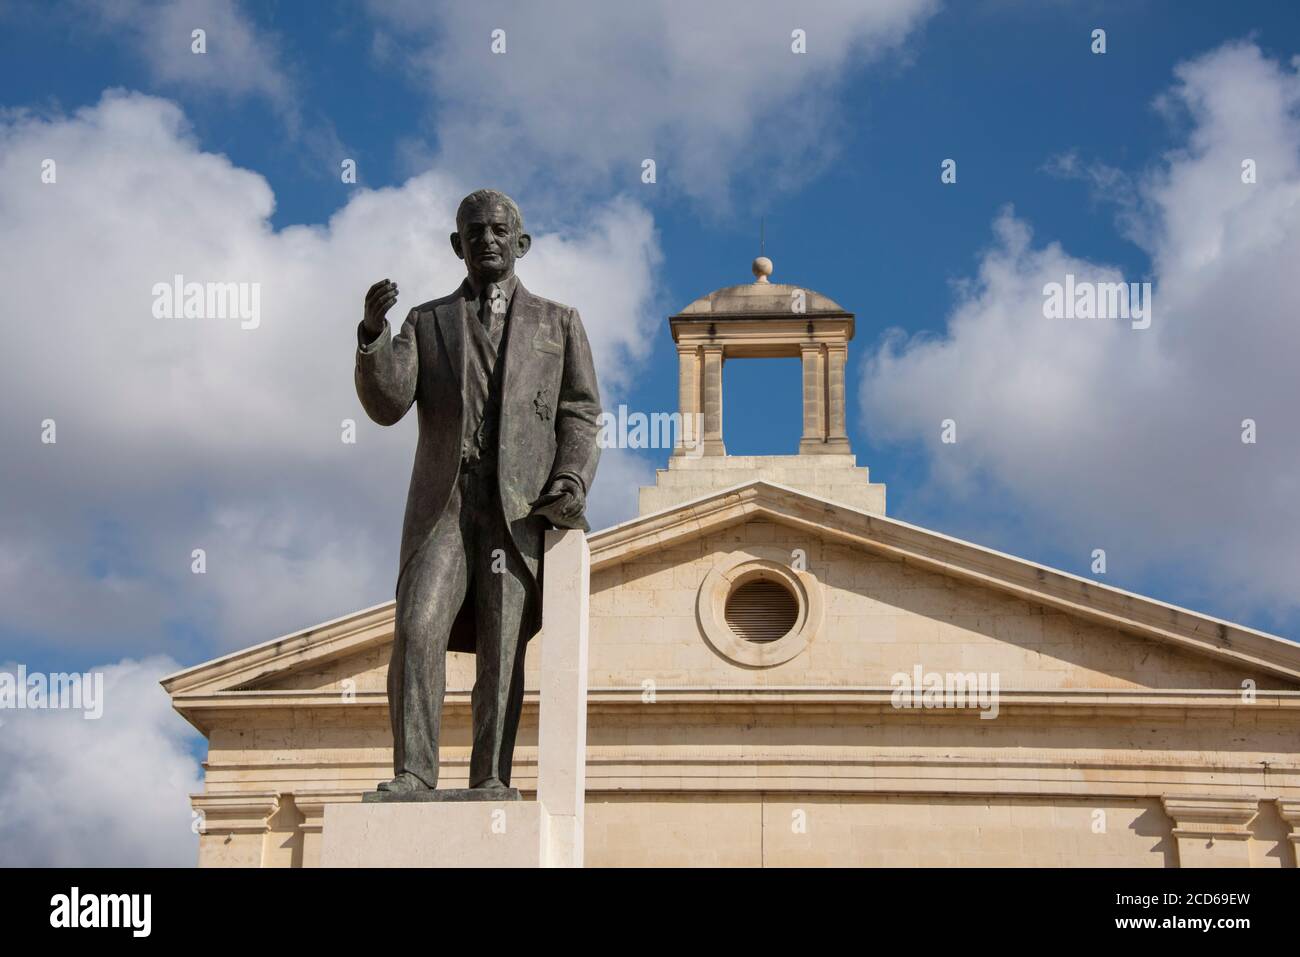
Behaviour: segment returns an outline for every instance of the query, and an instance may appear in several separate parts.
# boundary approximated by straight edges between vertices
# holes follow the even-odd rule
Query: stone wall
[[[868,468],[857,466],[853,454],[826,454],[821,455],[747,456],[671,456],[668,469],[657,470],[655,486],[641,487],[639,495],[639,514],[645,515],[754,479],[761,479],[799,490],[826,500],[876,514],[885,514],[886,485],[869,482]]]

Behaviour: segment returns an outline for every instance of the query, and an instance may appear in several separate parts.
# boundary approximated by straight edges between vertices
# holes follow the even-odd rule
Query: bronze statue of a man
[[[508,788],[515,738],[523,702],[525,644],[540,629],[543,532],[550,526],[586,529],[585,500],[596,468],[599,394],[589,342],[576,309],[532,295],[514,275],[515,262],[532,244],[516,204],[500,191],[479,190],[466,197],[458,208],[451,246],[466,265],[467,277],[453,293],[412,309],[395,338],[385,317],[397,298],[397,285],[386,278],[369,289],[359,330],[354,383],[366,414],[382,425],[395,424],[415,403],[420,431],[405,513],[396,596],[395,638],[388,677],[395,777],[377,788],[393,797],[436,788],[447,650],[476,654],[476,679],[471,698],[473,733],[469,786],[487,790]]]

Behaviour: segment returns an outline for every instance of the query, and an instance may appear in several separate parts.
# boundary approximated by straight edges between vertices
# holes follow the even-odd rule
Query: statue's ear
[[[517,243],[517,258],[522,257],[528,252],[531,247],[531,236],[526,233],[520,233]]]
[[[461,242],[461,238],[458,232],[452,232],[450,236],[451,245],[458,259],[464,260],[465,258]]]

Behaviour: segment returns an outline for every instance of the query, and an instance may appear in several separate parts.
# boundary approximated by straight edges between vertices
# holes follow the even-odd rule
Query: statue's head
[[[499,281],[513,274],[516,259],[526,254],[531,244],[531,237],[523,231],[523,220],[517,204],[505,194],[496,190],[480,189],[466,196],[459,205],[456,216],[457,232],[450,235],[451,243],[458,258],[464,260],[471,278],[480,284]]]

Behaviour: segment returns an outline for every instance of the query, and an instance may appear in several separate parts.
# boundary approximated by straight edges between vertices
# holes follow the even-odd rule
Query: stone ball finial
[[[763,255],[754,259],[752,266],[752,271],[755,277],[755,281],[759,283],[768,283],[768,277],[773,273],[773,264],[771,260]]]

